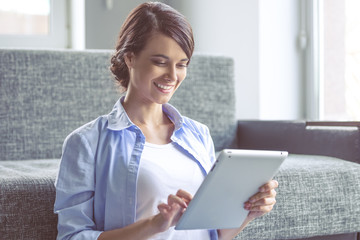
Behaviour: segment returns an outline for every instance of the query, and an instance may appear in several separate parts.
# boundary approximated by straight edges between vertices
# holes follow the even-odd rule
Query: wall
[[[305,81],[303,80],[302,69],[302,51],[299,45],[298,38],[300,31],[300,0],[260,0],[260,22],[260,42],[259,47],[260,57],[260,81],[259,85],[260,107],[260,119],[296,119],[303,118],[305,111],[303,101],[303,94]]]
[[[122,24],[131,10],[138,5],[145,1],[137,0],[112,0],[113,8],[109,10],[106,7],[106,0],[85,0],[85,36],[86,34],[85,47],[88,49],[113,49],[115,45],[118,34]]]
[[[221,1],[209,0],[163,0],[167,3],[180,11],[187,17],[193,28],[196,42],[195,51],[234,57],[235,63],[236,99],[237,119],[298,119],[303,117],[303,86],[301,72],[300,53],[297,47],[297,37],[299,25],[299,0],[225,0]],[[114,48],[117,35],[122,23],[131,9],[143,1],[137,0],[132,1],[120,0],[113,0],[113,10],[106,10],[105,1],[95,0],[86,0],[86,48]]]
[[[346,44],[349,44],[349,40],[344,38],[352,33],[346,23],[350,21],[349,16],[345,16],[345,9],[346,1],[338,0],[327,0],[323,2],[323,14],[324,18],[323,23],[324,27],[323,56],[324,77],[323,104],[323,110],[322,117],[328,120],[335,119],[348,120],[346,105],[346,84],[351,82],[345,83],[345,72],[346,64],[351,58],[346,59]],[[351,101],[356,102],[356,98]],[[352,74],[347,73],[350,77]],[[355,29],[354,25],[351,27]],[[359,30],[352,30],[355,32]],[[359,95],[357,93],[353,95]]]

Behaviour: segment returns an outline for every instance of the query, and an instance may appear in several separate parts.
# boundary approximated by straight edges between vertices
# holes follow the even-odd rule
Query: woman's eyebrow
[[[162,54],[155,54],[150,57],[159,57],[169,60],[170,58],[169,57]],[[187,58],[182,59],[180,60],[181,62],[184,61],[189,61],[189,59]]]

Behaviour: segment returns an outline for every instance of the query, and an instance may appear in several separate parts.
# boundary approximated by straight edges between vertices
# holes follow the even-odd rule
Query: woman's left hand
[[[246,202],[245,201],[244,207],[245,209],[250,211],[247,217],[249,221],[264,215],[272,210],[276,202],[276,193],[275,189],[277,188],[279,184],[276,180],[272,180],[270,181],[259,188],[259,192],[254,195]]]
[[[219,229],[218,232],[220,240],[227,239],[232,239],[240,232],[246,227],[249,222],[271,211],[276,202],[275,197],[276,197],[276,193],[275,189],[277,188],[279,184],[276,180],[272,180],[259,188],[259,192],[255,194],[244,204],[244,208],[250,211],[247,217],[243,223],[239,228],[233,229]]]

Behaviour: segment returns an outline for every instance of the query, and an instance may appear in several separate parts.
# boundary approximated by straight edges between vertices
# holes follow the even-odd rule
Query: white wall
[[[126,18],[130,11],[138,5],[146,1],[140,0],[112,0],[112,9],[107,9],[105,0],[85,0],[86,38],[85,44],[86,48],[91,49],[111,49],[115,48],[116,41],[121,27]],[[78,0],[71,0],[76,1]]]
[[[304,87],[304,81],[302,81],[302,54],[298,42],[298,37],[300,30],[300,2],[296,0],[260,0],[260,42],[259,47],[260,57],[260,81],[259,85],[260,107],[260,119],[298,119],[304,117],[303,91]]]

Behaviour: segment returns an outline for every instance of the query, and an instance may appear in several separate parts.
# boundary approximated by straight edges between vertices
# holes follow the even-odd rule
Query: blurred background
[[[235,60],[236,97],[237,101],[236,115],[238,119],[284,120],[295,120],[299,119],[337,121],[360,121],[360,25],[360,1],[356,0],[224,0],[220,1],[210,0],[163,0],[163,2],[175,8],[187,17],[193,28],[196,42],[195,51],[210,54],[229,56]],[[139,4],[146,1],[132,0],[0,0],[0,48],[71,49],[75,50],[96,49],[113,49],[121,26],[129,12]]]

